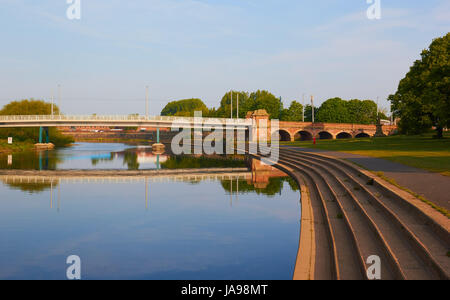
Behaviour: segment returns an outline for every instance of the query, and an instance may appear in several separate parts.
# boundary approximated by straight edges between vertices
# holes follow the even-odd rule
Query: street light
[[[231,91],[231,95],[230,108],[230,114],[232,120],[233,118],[233,91]]]
[[[59,115],[61,115],[61,109],[62,111],[61,106],[61,85],[59,84],[57,85],[58,89],[58,103],[59,111]]]
[[[147,84],[146,89],[146,117],[148,120],[149,116],[149,87]]]
[[[54,92],[52,89],[51,98],[51,114],[53,117],[54,113]]]

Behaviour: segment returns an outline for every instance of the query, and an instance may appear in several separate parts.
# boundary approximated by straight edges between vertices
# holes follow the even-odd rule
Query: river
[[[256,180],[250,171],[247,178],[187,178],[183,180],[168,177],[140,178],[83,180],[66,178],[36,179],[0,177],[0,279],[66,279],[67,257],[74,254],[80,257],[82,279],[247,279],[255,280],[292,279],[298,250],[300,227],[300,197],[297,185],[284,174]],[[179,157],[168,154],[154,155],[149,147],[120,144],[80,143],[73,147],[38,153],[34,152],[0,156],[0,169],[34,171],[38,176],[40,170],[117,170],[117,176],[122,170],[193,169],[218,167],[227,168],[241,168],[247,165],[243,157]]]

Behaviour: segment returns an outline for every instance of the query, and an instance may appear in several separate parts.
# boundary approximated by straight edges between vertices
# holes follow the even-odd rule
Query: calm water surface
[[[146,180],[142,178],[131,179],[124,184],[106,180],[102,183],[80,182],[66,180],[36,183],[12,183],[3,177],[0,181],[0,279],[66,279],[66,258],[70,255],[77,255],[81,258],[83,279],[292,279],[298,249],[300,211],[299,194],[296,186],[289,177],[273,177],[267,182],[253,183],[251,172],[249,178],[216,180],[186,181],[147,179],[148,194],[146,198]],[[120,144],[82,144],[75,147],[50,153],[49,165],[56,169],[91,168],[127,168],[137,162],[140,168],[157,168],[152,154],[142,154],[140,160],[132,159],[124,160],[123,150],[133,147]],[[23,167],[28,163],[35,167],[35,162],[26,161],[23,153]],[[175,161],[184,165],[184,159]],[[137,153],[132,148],[129,153]]]

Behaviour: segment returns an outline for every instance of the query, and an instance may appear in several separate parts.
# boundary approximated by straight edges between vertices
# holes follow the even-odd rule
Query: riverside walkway
[[[378,177],[370,172],[342,159],[320,153],[289,147],[281,147],[277,166],[297,180],[301,188],[302,201],[302,211],[300,243],[294,279],[368,279],[367,271],[372,264],[371,257],[376,256],[381,260],[381,279],[450,279],[450,260],[448,256],[450,247],[450,223],[448,218],[417,198]],[[271,159],[259,157],[262,161]]]
[[[287,148],[298,151],[314,153],[320,153],[353,162],[363,167],[368,170],[376,172],[382,172],[388,178],[392,179],[401,186],[406,188],[423,197],[440,207],[450,210],[450,177],[420,169],[378,158],[363,156],[355,154],[340,152],[317,149],[305,148],[286,146]]]

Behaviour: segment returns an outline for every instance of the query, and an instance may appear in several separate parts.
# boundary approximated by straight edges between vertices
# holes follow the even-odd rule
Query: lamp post
[[[303,92],[302,99],[302,122],[306,121],[304,119],[305,104],[304,97],[305,99],[305,95]]]
[[[146,118],[148,121],[149,113],[149,87],[147,84],[146,89],[146,111],[145,109],[146,113]]]
[[[232,120],[233,118],[233,91],[231,91],[231,95],[230,108],[230,114]]]
[[[54,112],[54,93],[52,89],[51,100],[51,114],[53,118]]]
[[[61,85],[59,84],[57,85],[58,89],[58,103],[59,111],[59,115],[61,115],[61,109],[62,111],[61,104]]]

